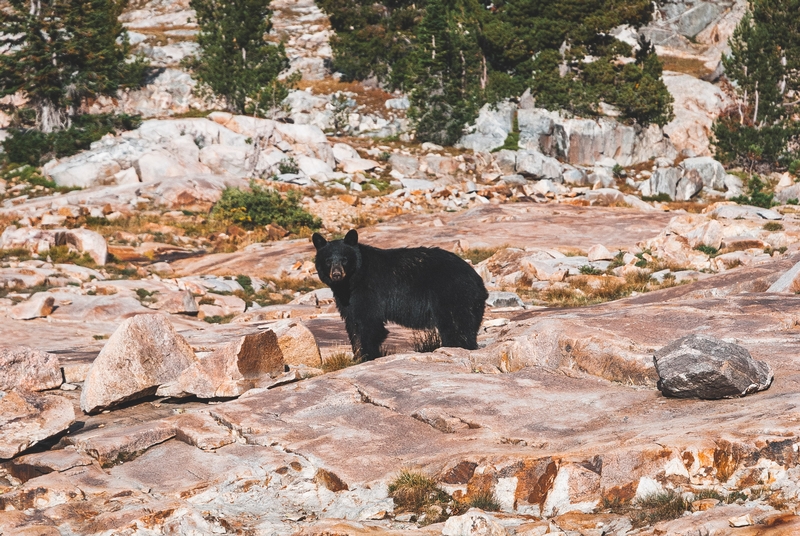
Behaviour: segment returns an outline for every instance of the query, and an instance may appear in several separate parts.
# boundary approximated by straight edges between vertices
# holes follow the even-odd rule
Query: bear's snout
[[[338,282],[343,280],[345,276],[344,268],[340,265],[336,265],[331,268],[330,275],[330,279],[335,282]]]

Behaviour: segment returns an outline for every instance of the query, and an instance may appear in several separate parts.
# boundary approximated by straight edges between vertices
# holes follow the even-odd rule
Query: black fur
[[[380,357],[380,347],[389,333],[384,326],[389,321],[417,330],[437,328],[443,346],[477,349],[476,337],[482,321],[485,301],[488,295],[481,278],[470,265],[456,255],[439,248],[419,247],[415,248],[381,249],[358,243],[358,233],[351,229],[343,240],[328,241],[316,232],[311,238],[317,251],[316,266],[320,280],[332,289],[338,309],[344,321],[354,353],[366,361]]]

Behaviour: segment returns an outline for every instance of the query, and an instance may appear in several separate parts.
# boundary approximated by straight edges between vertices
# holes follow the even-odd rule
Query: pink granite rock
[[[81,395],[81,408],[88,414],[122,402],[154,394],[158,386],[176,379],[181,372],[197,361],[193,350],[181,335],[177,333],[165,315],[156,314],[135,316],[123,322],[111,336],[93,363],[85,381]]]

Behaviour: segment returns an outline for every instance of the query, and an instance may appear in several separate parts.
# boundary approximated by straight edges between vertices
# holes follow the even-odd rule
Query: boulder
[[[236,397],[283,372],[284,368],[283,356],[275,334],[272,330],[265,330],[258,333],[245,335],[220,348],[207,357],[195,362],[185,369],[176,380],[160,386],[157,391],[158,396],[184,397],[193,395],[202,398]]]
[[[606,247],[601,244],[596,244],[589,249],[588,253],[588,257],[589,261],[608,260],[613,260],[615,255],[609,251]]]
[[[193,350],[182,336],[177,333],[165,316],[157,314],[135,316],[124,321],[111,336],[93,363],[87,375],[81,395],[81,408],[88,414],[127,401],[154,394],[158,386],[176,379],[182,371],[197,361]]]
[[[142,183],[154,182],[160,179],[170,177],[181,177],[186,175],[185,165],[180,162],[165,150],[155,150],[146,153],[139,157],[134,164],[135,169]]]
[[[56,355],[24,346],[13,346],[11,347],[0,347],[0,391],[8,391],[12,389],[18,389],[26,391],[40,391],[57,388],[63,383],[59,359]]]
[[[454,516],[447,519],[441,532],[442,536],[507,536],[508,532],[491,516],[479,509],[475,508],[471,508],[467,513],[459,516]]]
[[[429,180],[423,179],[408,179],[404,178],[399,180],[405,189],[412,191],[428,191],[433,190],[436,186],[434,182]]]
[[[683,13],[677,21],[677,25],[678,33],[690,39],[695,37],[715,20],[720,15],[722,8],[714,3],[710,2],[697,2],[694,6]]]
[[[425,158],[428,173],[439,175],[451,175],[457,172],[459,163],[458,161],[451,157],[440,156],[436,155],[427,155]]]
[[[327,137],[321,129],[312,125],[300,125],[280,122],[275,124],[275,129],[282,137],[286,138],[295,143],[301,144],[312,145],[322,143],[327,144]]]
[[[349,159],[341,160],[339,163],[341,169],[344,173],[351,174],[361,171],[368,171],[380,166],[379,163],[373,160],[367,159],[357,158],[355,159]]]
[[[217,174],[223,174],[241,178],[249,176],[251,172],[247,162],[250,151],[249,147],[229,146],[215,144],[204,146],[199,152],[199,157],[200,161]]]
[[[49,316],[53,312],[55,300],[52,296],[42,292],[39,292],[34,294],[28,299],[12,307],[9,314],[11,318],[19,320],[28,320],[36,318]]]
[[[79,252],[88,254],[96,264],[101,266],[106,264],[108,252],[107,245],[104,237],[97,232],[82,228],[60,231],[56,236],[56,245],[66,244],[75,246]]]
[[[561,165],[559,161],[554,158],[546,156],[537,151],[519,151],[517,154],[516,167],[516,172],[522,175],[539,179],[543,178],[556,180],[560,180],[561,176]]]
[[[654,355],[654,363],[659,376],[658,387],[665,396],[685,398],[717,399],[738,397],[766,389],[770,386],[773,380],[773,373],[771,368],[766,362],[754,360],[746,349],[738,345],[722,341],[709,336],[696,334],[683,337],[658,350]]]
[[[726,190],[725,179],[727,174],[722,164],[711,157],[695,157],[683,160],[680,165],[684,170],[684,173],[694,170],[698,173],[704,187],[722,191]]]
[[[345,160],[355,160],[361,158],[358,152],[351,146],[347,144],[343,143],[335,143],[332,147],[332,151],[335,161],[339,163]]]
[[[389,163],[393,170],[405,176],[409,177],[415,175],[419,170],[420,165],[419,161],[416,157],[407,155],[397,154],[392,154],[389,159]]]
[[[558,115],[543,109],[530,108],[532,109],[519,109],[517,115],[518,127],[520,132],[519,143],[520,148],[532,151],[543,151],[548,152],[550,143],[550,136],[553,135]]]
[[[320,351],[313,333],[299,320],[291,319],[285,319],[270,325],[270,329],[276,334],[277,341],[282,353],[284,363],[291,365],[305,365],[319,368],[322,363]]]
[[[681,173],[679,169],[671,167],[666,168],[659,168],[655,170],[650,178],[642,183],[641,192],[643,196],[654,196],[660,194],[666,194],[672,199],[676,199],[677,182],[681,179]]]
[[[6,459],[11,458],[40,441],[66,430],[75,421],[75,412],[72,404],[67,398],[56,395],[45,395],[20,391],[0,391],[0,459]]]
[[[514,174],[516,171],[517,151],[503,149],[493,154],[494,158],[494,163],[502,174],[507,175]]]
[[[524,304],[521,299],[516,293],[511,292],[491,291],[486,301],[486,304],[491,307],[524,307]]]
[[[456,146],[472,150],[476,152],[487,152],[503,145],[506,138],[513,128],[513,119],[516,106],[510,103],[505,102],[495,105],[485,104],[481,109],[475,124],[475,132],[464,136],[459,141]]]
[[[120,165],[108,155],[103,154],[90,155],[86,154],[67,159],[46,171],[47,175],[59,186],[85,188],[106,184],[112,184],[116,182],[115,174],[121,171]]]
[[[298,169],[304,174],[309,177],[313,177],[319,174],[324,174],[322,175],[333,173],[333,168],[324,161],[317,158],[306,156],[301,156],[296,159]]]
[[[172,314],[181,314],[196,315],[199,310],[194,296],[189,290],[184,291],[170,292],[159,292],[156,296],[156,301],[148,306],[153,309]]]
[[[747,205],[719,205],[712,211],[712,216],[725,219],[755,219],[778,220],[783,219],[783,215],[775,211],[769,209]]]

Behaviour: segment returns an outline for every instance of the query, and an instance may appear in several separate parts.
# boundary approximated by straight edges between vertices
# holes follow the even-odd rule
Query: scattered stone
[[[14,346],[12,347],[0,347],[0,391],[8,391],[14,389],[29,391],[40,391],[57,388],[62,384],[62,375],[58,357],[53,354],[23,346]]]
[[[715,399],[739,397],[769,388],[773,379],[772,369],[766,362],[754,360],[746,349],[738,345],[721,341],[705,335],[689,335],[675,341],[657,351],[654,356],[654,363],[659,376],[658,387],[666,397]]]
[[[713,210],[712,215],[718,218],[732,219],[749,218],[758,218],[770,220],[779,220],[783,219],[783,215],[770,209],[746,205],[720,205]]]
[[[0,459],[7,459],[12,457],[42,440],[46,439],[67,429],[75,421],[75,415],[72,403],[68,399],[58,395],[45,395],[14,390],[10,391],[0,391]]]
[[[160,385],[175,380],[182,371],[197,361],[195,354],[184,338],[177,333],[165,316],[157,314],[135,316],[124,321],[111,336],[93,363],[87,375],[81,395],[81,409],[87,413],[92,413],[120,403],[154,394]]]

